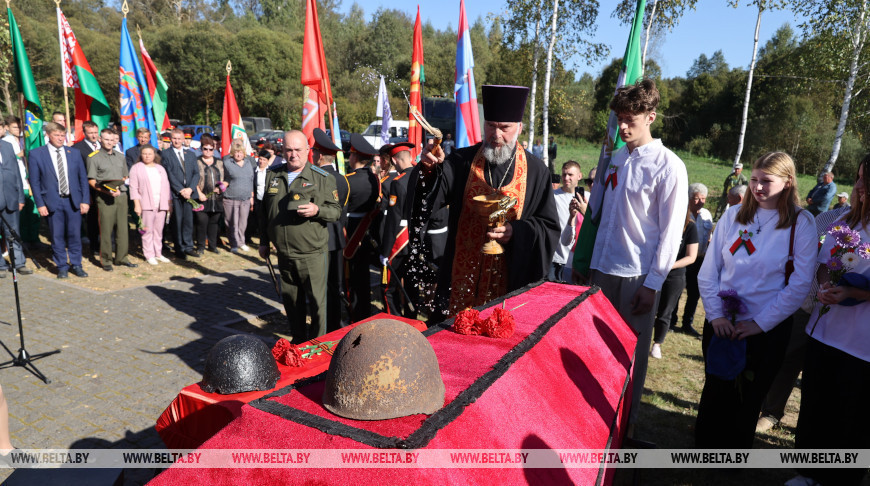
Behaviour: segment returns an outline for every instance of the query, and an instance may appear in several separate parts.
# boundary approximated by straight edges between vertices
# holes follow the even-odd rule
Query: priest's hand
[[[511,224],[508,222],[501,226],[493,229],[486,234],[491,239],[495,240],[500,243],[508,243],[512,236],[512,229]]]
[[[420,162],[422,165],[425,172],[429,172],[437,165],[443,163],[445,156],[443,149],[440,145],[435,146],[433,139],[430,139],[424,147],[421,153]]]
[[[655,302],[656,291],[642,285],[637,291],[631,300],[632,314],[636,315],[640,315],[648,313],[651,311]]]

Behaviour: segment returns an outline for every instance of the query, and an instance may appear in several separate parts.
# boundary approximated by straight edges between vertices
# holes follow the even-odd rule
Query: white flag
[[[381,139],[383,144],[389,144],[390,133],[389,130],[392,118],[391,114],[391,110],[383,76],[381,76],[378,94],[376,117],[377,116],[382,118],[381,133]]]

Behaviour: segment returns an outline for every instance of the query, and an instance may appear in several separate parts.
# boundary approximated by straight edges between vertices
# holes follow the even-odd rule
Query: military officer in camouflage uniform
[[[129,233],[128,220],[128,192],[126,182],[128,178],[128,169],[124,155],[114,150],[119,136],[111,129],[103,129],[100,134],[100,150],[92,152],[86,159],[88,183],[95,192],[99,216],[100,236],[100,256],[102,267],[105,271],[113,271],[113,264],[134,268],[138,266],[128,260]],[[115,257],[112,259],[112,234],[115,230]]]
[[[265,191],[259,215],[260,241],[259,254],[264,258],[269,258],[270,244],[276,248],[281,279],[281,292],[293,342],[297,344],[326,334],[326,282],[328,237],[327,224],[340,219],[341,207],[334,177],[319,167],[307,163],[309,148],[306,136],[300,131],[285,132],[285,163],[266,174]],[[311,325],[305,324],[309,306],[311,310]]]

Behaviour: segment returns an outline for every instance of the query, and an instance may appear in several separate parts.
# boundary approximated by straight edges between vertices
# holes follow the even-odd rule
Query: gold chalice
[[[492,229],[498,228],[503,226],[506,220],[507,214],[517,203],[517,199],[498,193],[491,193],[491,194],[475,196],[473,206],[479,215],[487,217],[489,222],[489,228]],[[490,255],[498,255],[504,253],[504,247],[494,240],[490,239],[482,246],[482,253]]]

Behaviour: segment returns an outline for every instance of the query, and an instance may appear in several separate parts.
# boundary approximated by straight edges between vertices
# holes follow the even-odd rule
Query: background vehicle
[[[340,128],[339,133],[341,144],[342,151],[346,152],[350,150],[350,132],[347,131]],[[325,132],[331,139],[332,137],[331,130],[326,128]]]
[[[381,138],[381,131],[382,123],[380,119],[376,121],[372,122],[362,134],[365,139],[376,149],[380,148],[384,144]],[[409,122],[401,120],[391,120],[390,123],[389,132],[390,138],[397,137],[403,137],[407,138],[408,134]]]
[[[270,118],[262,117],[242,117],[242,119],[244,126],[249,138],[253,140],[253,135],[264,130],[272,130],[273,128],[272,123]]]
[[[191,129],[193,132],[192,140],[199,141],[202,135],[205,134],[213,135],[215,133],[213,127],[206,125],[182,125],[177,128],[184,130]]]

